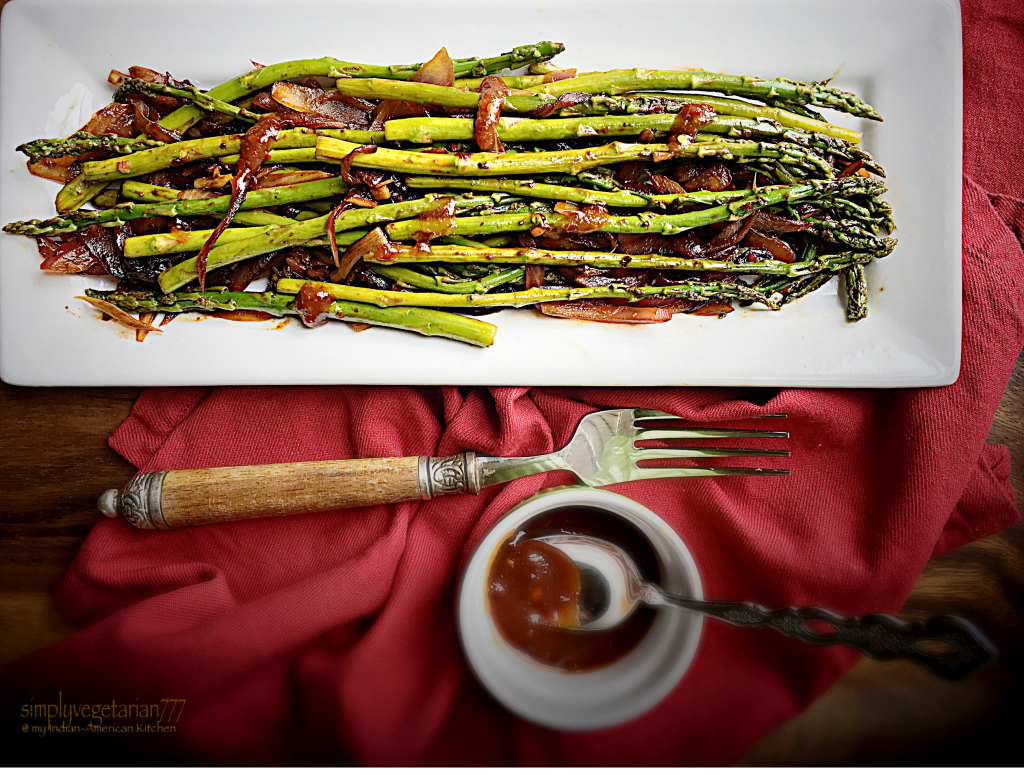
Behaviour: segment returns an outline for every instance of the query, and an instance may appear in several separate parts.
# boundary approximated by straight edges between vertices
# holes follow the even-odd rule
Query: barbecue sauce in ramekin
[[[580,580],[576,565],[557,548],[530,539],[557,534],[590,535],[615,543],[631,556],[644,578],[657,583],[662,579],[657,559],[651,546],[638,530],[623,520],[603,510],[586,507],[567,507],[532,518],[508,535],[499,547],[488,571],[487,594],[490,615],[503,639],[515,649],[542,664],[570,672],[593,670],[620,659],[633,649],[647,633],[657,612],[641,605],[623,622],[613,629],[591,632],[575,629]],[[564,626],[554,626],[545,622],[564,622]]]

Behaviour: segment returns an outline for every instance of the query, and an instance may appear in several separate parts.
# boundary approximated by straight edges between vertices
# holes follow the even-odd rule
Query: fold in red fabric
[[[453,611],[457,573],[478,540],[501,515],[538,489],[567,481],[554,473],[487,489],[479,495],[156,533],[138,532],[121,521],[99,520],[56,594],[61,609],[90,626],[56,644],[20,659],[0,673],[4,695],[16,701],[123,702],[183,698],[186,702],[166,747],[188,762],[253,765],[358,762],[370,764],[729,764],[770,728],[799,712],[859,658],[844,648],[814,648],[771,632],[742,630],[709,620],[692,668],[667,699],[639,719],[608,731],[568,734],[540,728],[509,715],[477,686],[458,649]],[[930,557],[1002,528],[1020,517],[1008,481],[1009,453],[985,442],[991,421],[1024,340],[1024,296],[1022,285],[1024,216],[1022,88],[1017,68],[1024,57],[1024,9],[1012,2],[965,4],[964,344],[962,377],[950,388],[899,391],[670,389],[288,388],[148,390],[110,444],[141,469],[184,468],[354,457],[449,454],[468,449],[496,455],[535,455],[561,446],[584,413],[603,407],[649,406],[696,420],[780,424],[751,417],[786,412],[794,473],[791,477],[668,480],[612,487],[656,511],[679,533],[695,557],[709,598],[752,600],[770,606],[817,604],[847,615],[898,610]]]

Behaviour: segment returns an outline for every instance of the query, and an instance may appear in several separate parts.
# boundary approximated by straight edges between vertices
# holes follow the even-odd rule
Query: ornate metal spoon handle
[[[939,676],[947,678],[963,677],[995,655],[997,650],[973,624],[957,616],[941,616],[922,622],[910,622],[890,615],[874,613],[859,617],[842,617],[823,609],[810,607],[771,610],[752,603],[700,601],[661,592],[665,602],[743,627],[768,627],[813,645],[843,645],[856,648],[871,657],[879,659],[906,658],[923,665]],[[818,629],[811,628],[817,622]]]

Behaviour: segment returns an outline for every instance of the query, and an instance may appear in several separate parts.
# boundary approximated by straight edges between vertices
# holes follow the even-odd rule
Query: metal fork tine
[[[630,478],[632,481],[650,479],[692,477],[728,476],[742,475],[755,476],[782,476],[791,474],[791,470],[781,469],[748,468],[675,466],[671,467],[639,468],[634,465]]]
[[[638,408],[633,410],[633,416],[634,420],[685,420],[685,418],[665,413],[658,410]]]
[[[694,421],[654,409],[640,408],[619,408],[591,412],[581,419],[572,437],[562,449],[528,457],[508,458],[476,455],[481,487],[509,481],[522,476],[551,471],[571,471],[583,483],[594,488],[636,480],[685,477],[728,476],[767,476],[788,475],[791,471],[756,467],[734,468],[687,465],[683,461],[712,462],[717,458],[754,458],[789,457],[789,450],[774,449],[726,448],[696,443],[676,443],[681,439],[708,440],[730,438],[788,439],[790,434],[785,431],[704,427],[692,427]],[[644,427],[642,422],[681,421],[683,427],[661,428]],[[648,460],[660,460],[663,466],[650,468],[638,467]],[[637,444],[649,440],[662,440],[666,442],[650,446]],[[786,415],[763,415],[774,418]]]
[[[737,429],[703,428],[653,429],[645,428],[636,429],[635,440],[673,439],[726,438],[789,438],[789,433],[784,431],[766,431]]]
[[[787,457],[791,454],[789,450],[767,449],[748,449],[697,447],[672,447],[668,448],[638,448],[636,460],[670,459],[675,458],[750,457]]]

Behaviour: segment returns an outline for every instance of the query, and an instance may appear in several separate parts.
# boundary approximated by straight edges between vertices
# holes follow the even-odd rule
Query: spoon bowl
[[[652,594],[632,560],[622,549],[607,540],[589,536],[558,534],[534,539],[559,549],[575,563],[580,571],[581,585],[579,597],[579,623],[582,630],[601,630],[615,627],[630,615],[641,601],[655,603]]]

